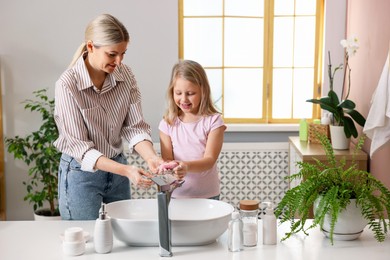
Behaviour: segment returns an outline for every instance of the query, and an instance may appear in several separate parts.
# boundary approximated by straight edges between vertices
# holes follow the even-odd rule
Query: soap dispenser
[[[300,121],[299,126],[299,135],[300,141],[302,141],[307,142],[308,140],[308,123],[306,119],[304,118],[303,117]]]
[[[270,202],[264,202],[262,203],[266,205],[265,214],[262,218],[263,220],[263,226],[262,230],[263,236],[263,244],[266,245],[274,245],[276,244],[277,236],[277,220],[275,215],[274,212],[273,204]]]
[[[94,243],[95,251],[102,254],[111,252],[113,245],[113,236],[111,223],[111,219],[107,214],[105,206],[107,206],[103,203],[102,202],[101,208],[99,212],[99,216],[97,220],[96,220],[94,232]]]

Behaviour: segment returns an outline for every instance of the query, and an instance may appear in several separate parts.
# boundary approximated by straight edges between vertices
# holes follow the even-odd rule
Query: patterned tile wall
[[[227,149],[223,149],[218,160],[218,165],[220,169],[221,179],[221,200],[236,206],[240,200],[247,199],[256,199],[262,201],[271,201],[275,203],[279,202],[288,188],[288,182],[284,179],[288,174],[288,145],[283,143],[278,143],[279,145],[272,144],[268,145],[263,143],[261,145],[253,144],[249,149],[247,144],[240,148],[240,144],[234,144],[234,146]],[[155,198],[156,194],[156,188],[154,187],[148,190],[141,190],[132,186],[132,199],[138,199]],[[130,163],[146,169],[148,167],[139,156],[135,154],[130,154],[128,158]]]
[[[279,202],[288,188],[288,183],[284,178],[288,173],[288,155],[287,151],[268,151],[230,152],[222,151],[218,160],[221,174],[221,200],[237,205],[241,199],[256,199],[262,201],[271,201],[275,203]]]

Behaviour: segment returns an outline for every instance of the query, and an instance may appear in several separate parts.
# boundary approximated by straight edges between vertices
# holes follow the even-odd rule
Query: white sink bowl
[[[169,217],[171,221],[172,243],[173,246],[196,246],[208,244],[215,242],[217,238],[225,232],[234,209],[231,205],[225,202],[221,201],[206,199],[172,199],[169,206]],[[112,220],[113,233],[117,239],[131,246],[159,246],[158,212],[157,199],[135,199],[119,201],[107,204],[107,212]]]

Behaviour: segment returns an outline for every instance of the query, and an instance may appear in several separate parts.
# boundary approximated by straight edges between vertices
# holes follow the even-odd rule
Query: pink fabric
[[[216,114],[211,116],[203,117],[198,122],[185,123],[177,119],[173,126],[168,125],[163,119],[158,126],[160,130],[171,138],[173,147],[174,159],[178,161],[188,161],[202,159],[205,151],[208,135],[211,131],[225,125],[220,114]],[[220,194],[220,178],[216,162],[211,169],[200,173],[194,173],[188,172],[185,178],[185,182],[181,187],[174,190],[172,196],[176,198],[209,198]]]

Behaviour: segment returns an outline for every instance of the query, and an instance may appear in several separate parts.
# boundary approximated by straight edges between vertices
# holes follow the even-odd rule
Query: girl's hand
[[[173,160],[174,161],[169,161],[161,163],[158,168],[158,172],[159,174],[163,174],[168,171],[173,171],[178,165],[179,167],[179,163]]]
[[[126,175],[129,179],[136,187],[144,189],[148,189],[152,186],[153,182],[148,178],[151,177],[150,174],[142,169],[136,167],[131,165],[132,166],[128,166],[127,169]]]
[[[178,166],[173,169],[173,171],[175,176],[178,180],[182,180],[185,176],[187,173],[188,169],[188,165],[186,163],[182,162],[178,162]]]

